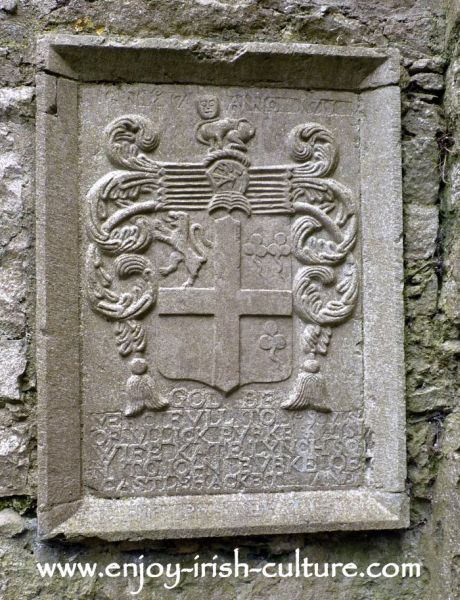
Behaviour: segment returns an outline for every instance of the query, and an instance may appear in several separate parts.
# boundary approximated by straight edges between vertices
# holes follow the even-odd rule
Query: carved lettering
[[[168,412],[151,415],[144,413],[135,424],[127,426],[125,418],[121,413],[92,414],[88,434],[90,442],[91,464],[90,486],[101,495],[116,496],[177,494],[282,491],[295,489],[348,488],[360,485],[363,475],[362,419],[356,411],[330,415],[305,411],[302,418],[290,419],[288,413],[272,408],[258,407],[251,408],[197,409],[172,408]]]

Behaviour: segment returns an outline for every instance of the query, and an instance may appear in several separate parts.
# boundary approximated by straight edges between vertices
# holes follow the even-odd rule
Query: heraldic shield
[[[291,254],[288,242],[289,222],[287,217],[252,215],[249,219],[237,211],[216,218],[208,217],[194,223],[197,232],[202,231],[204,236],[195,243],[204,262],[193,284],[186,287],[160,288],[158,304],[158,339],[162,339],[158,349],[159,371],[166,377],[173,379],[191,379],[201,381],[225,393],[247,383],[277,382],[288,378],[292,370],[292,319]],[[204,285],[199,282],[206,279],[210,280]],[[188,222],[189,216],[184,214],[183,218]],[[210,247],[207,253],[205,243]]]
[[[121,358],[129,362],[126,415],[132,417],[146,410],[168,409],[168,402],[162,394],[160,382],[176,386],[178,381],[196,381],[226,396],[244,385],[288,383],[282,407],[288,410],[312,409],[329,412],[327,383],[322,371],[334,327],[351,317],[358,299],[358,270],[352,252],[356,241],[358,225],[354,200],[349,189],[331,177],[339,161],[334,135],[320,123],[300,123],[289,130],[283,143],[290,149],[290,163],[274,165],[252,165],[251,144],[258,132],[249,119],[223,115],[219,98],[208,95],[197,98],[195,137],[204,154],[195,162],[158,162],[152,157],[160,141],[159,133],[144,115],[123,115],[106,127],[106,153],[115,168],[92,187],[88,195],[87,295],[93,311],[114,323],[115,339]]]

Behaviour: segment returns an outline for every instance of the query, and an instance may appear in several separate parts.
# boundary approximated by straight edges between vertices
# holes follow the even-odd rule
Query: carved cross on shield
[[[198,315],[211,316],[213,320],[213,334],[210,339],[185,339],[183,343],[191,345],[188,354],[192,360],[186,362],[178,355],[176,362],[170,354],[165,360],[159,357],[160,370],[164,375],[178,379],[189,379],[202,381],[226,393],[245,383],[251,383],[250,379],[241,376],[241,353],[240,318],[244,316],[262,316],[273,319],[279,316],[292,316],[292,293],[290,289],[246,289],[242,288],[241,263],[241,231],[244,226],[238,218],[228,215],[216,219],[213,224],[213,237],[212,258],[215,283],[212,288],[197,287],[177,288],[160,288],[158,303],[158,315]],[[197,373],[196,365],[201,361],[193,354],[198,354],[204,345],[208,345],[210,350],[206,355],[211,357],[206,374]],[[253,381],[279,381],[280,373],[276,372],[267,380],[267,373],[262,372],[253,374]],[[290,349],[285,349],[284,354],[289,363],[281,370],[281,379],[290,374]],[[161,327],[160,332],[162,344],[178,343],[171,340],[166,327]],[[258,338],[253,341],[256,350]],[[261,329],[259,337],[264,334]]]

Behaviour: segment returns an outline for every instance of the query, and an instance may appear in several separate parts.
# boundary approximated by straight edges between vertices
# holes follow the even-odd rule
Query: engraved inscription
[[[229,104],[229,111],[234,114],[247,113],[260,113],[264,114],[283,113],[294,113],[301,112],[302,108],[302,103],[298,98],[273,95],[251,92],[234,94],[231,98]]]
[[[314,114],[320,114],[326,116],[338,115],[338,116],[351,114],[352,108],[352,103],[351,101],[323,98],[313,100],[307,100],[306,107],[307,112]]]
[[[92,459],[88,484],[95,493],[108,496],[204,494],[346,488],[355,487],[363,482],[363,460],[362,419],[356,411],[330,415],[308,411],[296,414],[294,420],[284,411],[275,410],[263,401],[264,395],[272,396],[272,392],[260,392],[255,406],[251,406],[251,396],[247,405],[221,408],[209,408],[207,403],[199,407],[186,409],[172,406],[167,413],[145,414],[135,423],[127,420],[118,412],[91,415],[88,434]],[[194,403],[199,403],[203,397],[197,392]]]

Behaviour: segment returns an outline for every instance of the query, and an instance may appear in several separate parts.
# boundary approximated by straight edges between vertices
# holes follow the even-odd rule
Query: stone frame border
[[[37,358],[39,410],[39,533],[44,540],[58,536],[68,538],[95,537],[108,540],[180,538],[342,530],[391,529],[408,527],[409,514],[405,483],[405,402],[404,398],[402,216],[400,135],[399,56],[395,51],[299,44],[265,43],[222,44],[193,40],[132,39],[59,35],[40,38],[38,47],[37,136]],[[367,486],[355,490],[116,499],[84,496],[81,481],[81,443],[79,331],[79,189],[75,166],[78,161],[78,82],[192,83],[354,91],[358,93],[361,124],[361,226],[362,236],[365,427],[372,432],[372,453],[366,475]]]

